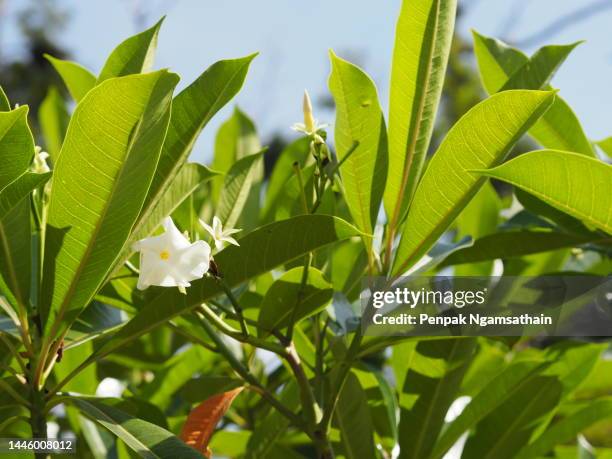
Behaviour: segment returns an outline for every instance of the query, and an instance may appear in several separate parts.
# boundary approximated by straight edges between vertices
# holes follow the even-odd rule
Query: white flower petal
[[[233,245],[237,246],[241,245],[233,238],[228,236],[225,236],[221,238],[221,241],[229,243]]]
[[[213,237],[214,237],[214,229],[206,223],[201,219],[199,219],[200,224],[201,224],[208,233]]]
[[[172,219],[168,217],[162,222],[166,232],[161,235],[141,240],[134,244],[133,248],[140,251],[140,273],[137,287],[142,290],[152,285],[167,287],[190,287],[190,281],[201,278],[209,269],[211,248],[205,241],[197,241],[192,244],[178,229],[174,224]]]

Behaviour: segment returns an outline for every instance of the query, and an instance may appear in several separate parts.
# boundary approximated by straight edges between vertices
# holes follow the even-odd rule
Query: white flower
[[[158,236],[143,239],[133,244],[133,250],[140,251],[140,272],[137,287],[141,291],[152,285],[167,287],[178,287],[181,291],[190,286],[190,281],[201,278],[209,269],[211,250],[210,246],[204,241],[198,241],[191,243],[178,229],[170,217],[166,217],[163,222],[165,232]]]
[[[303,99],[303,103],[304,123],[295,123],[292,127],[293,130],[303,133],[310,136],[314,136],[317,141],[323,142],[322,138],[317,134],[318,131],[328,126],[327,124],[318,124],[318,121],[314,118],[313,113],[311,101],[308,93],[305,89]]]
[[[33,171],[37,173],[45,173],[51,171],[46,161],[49,156],[48,152],[42,151],[41,146],[35,146],[35,153],[33,163]]]
[[[224,242],[239,246],[238,242],[233,238],[232,239],[231,235],[241,231],[240,229],[233,229],[223,230],[222,222],[220,220],[216,215],[213,219],[213,223],[212,227],[210,226],[200,219],[200,223],[205,229],[212,237],[214,241],[217,250],[222,250],[224,246]]]

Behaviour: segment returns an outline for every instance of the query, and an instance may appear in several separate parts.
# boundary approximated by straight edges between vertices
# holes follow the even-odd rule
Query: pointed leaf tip
[[[212,396],[203,402],[190,412],[181,432],[180,437],[186,444],[201,452],[207,457],[211,457],[212,453],[209,448],[208,445],[218,423],[230,407],[233,401],[245,387],[237,387],[239,388]]]

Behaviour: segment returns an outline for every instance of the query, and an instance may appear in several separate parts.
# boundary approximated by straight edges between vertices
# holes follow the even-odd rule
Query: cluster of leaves
[[[12,110],[4,93],[0,99],[0,391],[1,436],[45,437],[47,420],[79,437],[79,457],[199,457],[213,453],[228,457],[392,457],[441,458],[452,448],[463,448],[462,457],[523,458],[576,455],[579,433],[604,449],[612,423],[610,361],[601,358],[607,345],[568,341],[543,344],[528,338],[514,339],[366,337],[359,326],[359,293],[363,276],[437,272],[450,267],[460,275],[488,275],[501,266],[505,275],[536,275],[554,272],[609,273],[612,226],[612,167],[597,157],[596,147],[610,154],[610,140],[592,144],[571,109],[548,83],[575,45],[543,47],[530,57],[493,39],[474,34],[474,46],[483,85],[491,95],[460,118],[431,156],[427,156],[453,35],[456,0],[426,0],[418,6],[405,0],[397,25],[387,126],[374,84],[362,70],[332,53],[329,86],[337,108],[333,155],[324,130],[310,131],[283,150],[268,180],[263,179],[263,151],[253,122],[238,108],[217,133],[212,169],[186,161],[198,136],[209,120],[239,92],[254,55],[215,63],[175,97],[176,74],[151,69],[160,23],[118,45],[98,76],[75,63],[48,56],[77,105],[71,113],[52,88],[39,113],[44,145],[50,154],[52,173],[41,168],[24,106]],[[168,214],[195,240],[199,237],[198,217],[208,221],[216,214],[227,226],[244,228],[238,242],[214,255],[213,273],[193,283],[184,294],[175,289],[152,287],[144,292],[137,291],[138,257],[129,250],[133,242],[155,233]],[[503,218],[501,210],[511,205],[498,197],[489,177],[512,184],[519,211]],[[99,380],[112,377],[126,383],[120,398],[95,397]],[[544,149],[509,158],[513,145],[527,133]],[[305,127],[312,126],[312,114],[306,110]]]

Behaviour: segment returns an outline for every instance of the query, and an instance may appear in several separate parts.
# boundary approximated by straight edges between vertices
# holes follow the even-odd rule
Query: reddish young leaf
[[[181,432],[180,438],[188,445],[202,452],[209,459],[212,453],[208,447],[209,442],[217,424],[227,411],[231,405],[236,396],[242,391],[243,387],[240,387],[233,390],[221,393],[213,396],[207,399],[190,412]]]

